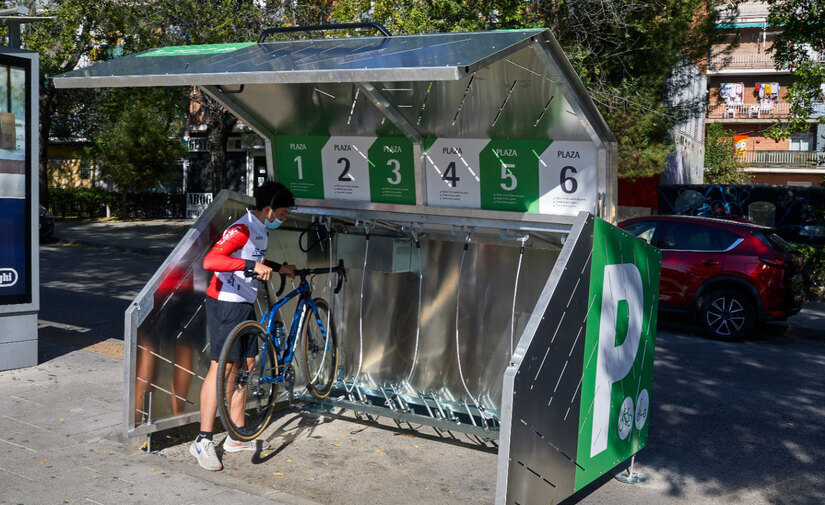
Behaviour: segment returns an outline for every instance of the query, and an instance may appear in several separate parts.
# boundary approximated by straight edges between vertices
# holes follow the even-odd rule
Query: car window
[[[770,231],[764,232],[758,231],[753,233],[764,243],[771,246],[775,250],[786,253],[795,253],[796,251],[793,246],[786,241],[774,232]]]
[[[726,251],[744,239],[735,233],[716,228],[712,230],[713,235],[719,250]]]
[[[697,224],[680,222],[667,222],[661,224],[661,229],[657,241],[656,248],[664,249],[700,251],[719,250],[714,239],[713,228]]]
[[[650,244],[657,224],[655,221],[642,221],[640,222],[636,222],[625,225],[622,228],[629,233]]]

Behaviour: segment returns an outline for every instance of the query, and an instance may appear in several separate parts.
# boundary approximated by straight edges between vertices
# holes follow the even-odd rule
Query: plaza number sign
[[[432,138],[426,140],[423,147],[427,205],[575,216],[581,209],[595,214],[597,189],[596,150],[591,142],[536,140],[504,140]],[[413,144],[405,138],[389,137],[325,136],[282,136],[276,137],[276,159],[280,181],[289,187],[297,198],[352,200],[377,203],[416,204]]]

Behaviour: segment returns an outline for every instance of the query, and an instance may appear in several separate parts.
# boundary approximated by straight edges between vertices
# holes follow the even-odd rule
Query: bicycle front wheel
[[[278,364],[273,343],[267,336],[264,327],[253,321],[246,321],[235,327],[224,344],[219,360],[217,398],[223,424],[234,440],[245,441],[253,440],[261,434],[270,422],[276,402],[277,390]]]
[[[336,378],[337,364],[337,341],[334,323],[329,315],[329,308],[327,302],[318,297],[314,301],[318,313],[309,312],[304,328],[304,360],[307,379],[307,387],[313,396],[319,399],[326,398],[331,392]]]

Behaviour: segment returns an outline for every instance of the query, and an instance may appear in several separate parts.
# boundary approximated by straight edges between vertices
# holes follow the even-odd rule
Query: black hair
[[[268,181],[258,187],[255,193],[256,205],[256,210],[262,210],[269,205],[274,209],[285,207],[293,207],[295,203],[294,197],[289,189],[281,183]]]

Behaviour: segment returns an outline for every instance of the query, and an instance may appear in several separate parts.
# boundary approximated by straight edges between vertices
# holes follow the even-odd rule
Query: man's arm
[[[228,228],[205,257],[203,261],[204,269],[216,272],[230,272],[246,270],[253,270],[260,279],[266,281],[270,279],[273,271],[281,271],[281,265],[267,261],[266,264],[244,259],[231,257],[230,255],[244,246],[249,239],[249,229],[242,223]],[[294,265],[288,265],[283,268],[285,274],[294,278]]]
[[[250,233],[248,227],[242,224],[236,224],[225,231],[223,235],[204,258],[203,263],[204,269],[216,272],[230,272],[246,270],[252,270],[263,280],[270,280],[272,268],[256,261],[232,257],[229,255],[242,248],[247,243]]]

